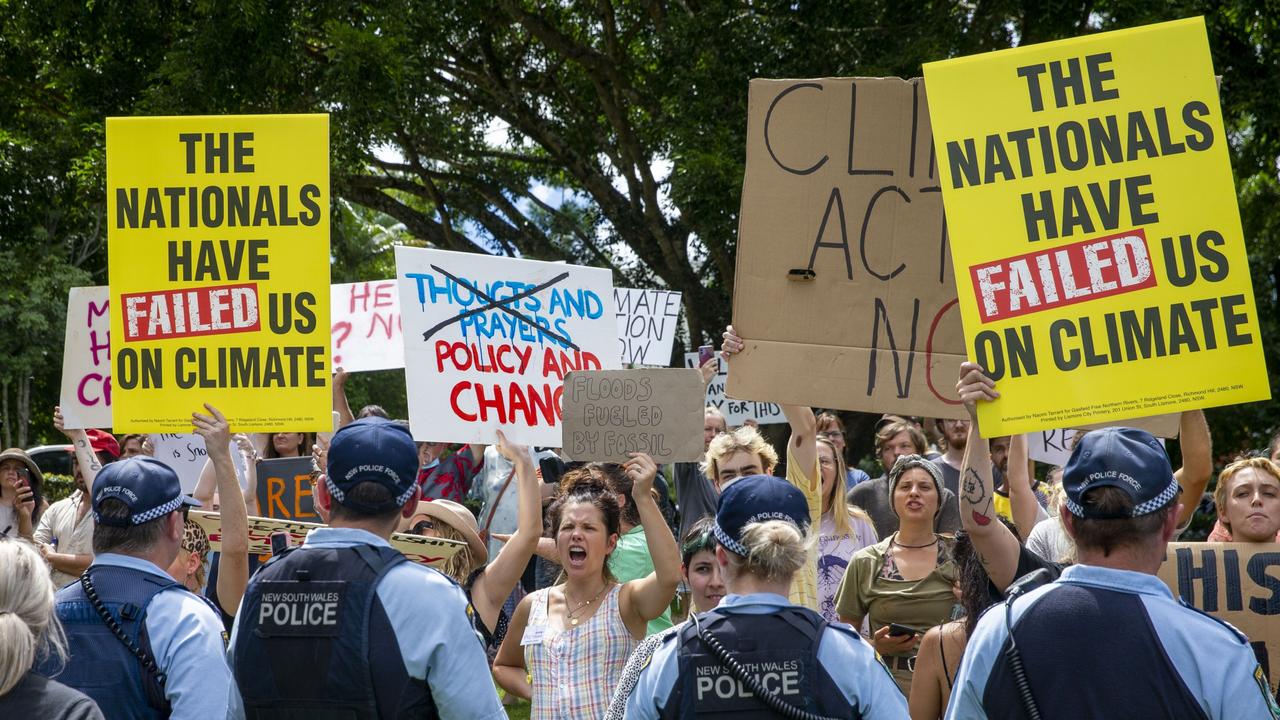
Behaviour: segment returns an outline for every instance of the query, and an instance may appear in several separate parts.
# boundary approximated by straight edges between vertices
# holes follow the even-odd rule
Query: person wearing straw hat
[[[447,561],[442,571],[462,587],[470,603],[468,611],[492,658],[506,633],[510,618],[502,606],[515,587],[533,554],[542,531],[542,518],[537,475],[527,447],[511,443],[502,432],[498,431],[497,451],[515,466],[519,507],[519,521],[515,534],[498,537],[506,542],[490,563],[487,547],[481,538],[476,518],[464,505],[445,499],[425,500],[419,502],[414,513],[403,526],[404,530],[418,535],[465,541],[467,546]]]

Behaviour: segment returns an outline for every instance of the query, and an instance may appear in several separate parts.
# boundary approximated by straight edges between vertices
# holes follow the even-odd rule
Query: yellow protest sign
[[[189,432],[190,414],[207,401],[225,413],[236,431],[315,431],[332,429],[329,359],[329,206],[328,117],[324,115],[111,118],[107,120],[107,204],[113,373],[113,428],[118,432]]]
[[[989,436],[1035,431],[1065,424],[1102,422],[1269,398],[1260,333],[1204,22],[1196,18],[927,64],[925,74],[967,351],[997,380],[1002,399],[979,406],[982,431]]]

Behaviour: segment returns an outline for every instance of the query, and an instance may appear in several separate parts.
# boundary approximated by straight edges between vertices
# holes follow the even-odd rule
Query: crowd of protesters
[[[503,705],[528,701],[533,718],[812,717],[910,718],[1033,717],[1280,717],[1249,640],[1225,623],[1179,605],[1156,573],[1168,543],[1186,531],[1213,476],[1213,447],[1203,412],[1181,414],[1181,467],[1174,471],[1162,446],[1142,430],[1112,428],[1077,433],[1070,461],[1037,479],[1025,437],[983,438],[975,409],[1000,393],[979,368],[966,362],[956,385],[968,417],[937,419],[887,415],[874,425],[874,476],[850,461],[846,427],[838,415],[784,405],[790,432],[781,455],[755,426],[731,427],[716,408],[705,409],[702,461],[662,466],[640,452],[623,464],[572,462],[554,448],[521,447],[495,427],[493,446],[417,442],[376,404],[351,412],[340,368],[333,379],[337,433],[236,434],[212,405],[192,415],[192,430],[203,438],[209,459],[190,495],[144,436],[65,428],[60,411],[53,418],[74,454],[73,493],[50,504],[39,466],[20,448],[0,451],[0,716],[42,718],[207,717],[504,718]],[[326,521],[300,545],[269,557],[250,554],[249,517],[258,516],[256,462],[278,457],[312,457],[315,510]],[[1212,541],[1268,544],[1280,540],[1279,434],[1264,454],[1233,460],[1216,476]],[[458,551],[436,569],[410,563],[388,543],[396,531],[454,541]],[[192,508],[219,513],[216,538],[188,514]],[[731,326],[721,349],[726,362],[746,345]]]

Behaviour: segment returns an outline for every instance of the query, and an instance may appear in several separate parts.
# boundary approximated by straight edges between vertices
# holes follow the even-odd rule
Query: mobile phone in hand
[[[698,348],[698,365],[700,368],[715,357],[714,345],[703,345]]]
[[[895,623],[889,623],[889,637],[904,637],[924,634],[923,632],[917,629],[907,626]]]

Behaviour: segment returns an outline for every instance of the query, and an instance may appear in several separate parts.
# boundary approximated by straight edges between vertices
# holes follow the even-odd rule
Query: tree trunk
[[[1,443],[5,448],[12,447],[11,437],[12,419],[9,410],[9,379],[0,381],[0,435]]]
[[[28,427],[30,422],[30,389],[32,377],[24,376],[18,380],[17,399],[17,447],[26,448],[27,444]]]

